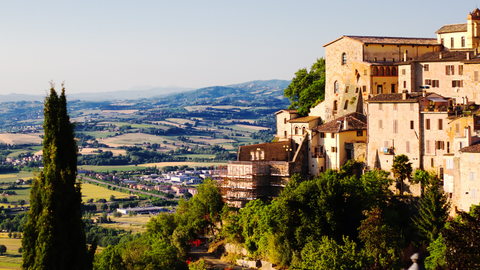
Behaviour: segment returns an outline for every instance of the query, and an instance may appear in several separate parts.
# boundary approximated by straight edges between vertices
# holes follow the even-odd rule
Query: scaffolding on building
[[[261,198],[273,197],[278,196],[280,192],[289,180],[290,174],[290,162],[282,161],[236,161],[229,162],[228,166],[221,167],[219,172],[220,178],[220,185],[223,198],[229,205],[237,207],[244,207],[249,201]]]

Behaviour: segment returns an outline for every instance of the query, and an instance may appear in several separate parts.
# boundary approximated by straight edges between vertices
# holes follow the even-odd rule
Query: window
[[[406,88],[407,87],[406,83],[408,82],[404,81],[403,82],[403,87]]]
[[[470,182],[471,181],[475,181],[475,173],[474,172],[470,172],[469,175]]]
[[[447,153],[450,153],[450,142],[447,141]],[[453,166],[453,165],[452,164],[452,166]],[[453,169],[453,168],[452,167],[452,169]]]
[[[425,146],[426,150],[426,153],[430,153],[430,140],[426,140],[426,148]]]
[[[331,147],[331,152],[337,152],[337,147]]]
[[[250,158],[251,160],[255,160],[255,154],[252,150],[250,153]]]
[[[438,130],[443,130],[443,119],[438,119]]]
[[[383,104],[381,103],[379,103],[379,107],[378,107],[380,111],[383,111]]]
[[[465,41],[465,36],[462,36],[461,39],[461,47],[465,47],[466,43],[465,45],[466,42]]]
[[[287,122],[287,119],[285,117],[284,119],[284,124],[288,123]]]
[[[344,110],[347,110],[348,106],[348,101],[349,103],[348,99],[347,99],[344,104]]]
[[[302,135],[304,135],[306,131],[305,127],[302,127]]]
[[[406,70],[404,69],[402,69],[402,75],[406,75]]]
[[[383,121],[381,120],[380,119],[378,123],[379,129],[383,129]]]
[[[453,159],[446,159],[446,169],[453,169]]]
[[[298,127],[295,127],[294,132],[295,135],[298,135]]]
[[[377,67],[373,67],[372,74],[374,76],[378,76],[378,68]]]
[[[336,99],[333,104],[333,111],[336,112],[337,110],[338,105],[338,101]]]
[[[384,141],[384,147],[388,148],[389,146],[389,141]]]
[[[428,86],[432,85],[432,80],[430,79],[425,79],[425,85],[430,85]]]
[[[393,104],[393,109],[394,111],[398,111],[398,104],[394,103],[396,104]]]
[[[434,158],[431,158],[431,167],[434,167]]]
[[[463,86],[463,80],[452,80],[452,87],[455,88],[462,88]]]
[[[374,62],[378,61],[377,60],[376,56],[375,58],[374,56]]]
[[[429,130],[430,130],[430,119],[426,119],[426,123],[425,126],[426,124],[426,129]]]
[[[393,120],[393,133],[396,134],[398,133],[398,120]]]
[[[410,103],[410,111],[414,111],[414,104],[412,103]]]
[[[472,198],[476,198],[476,189],[471,189],[471,196]]]
[[[441,45],[444,45],[444,38],[441,38]]]
[[[349,87],[350,86],[346,86],[345,89],[345,93],[348,93]]]
[[[406,141],[406,153],[410,153],[410,141]]]
[[[342,56],[342,65],[348,64],[347,63],[347,57],[346,53],[343,53]]]
[[[424,64],[424,71],[429,71],[429,64]]]
[[[379,72],[379,76],[384,76],[385,75],[384,70],[384,68],[382,67],[380,67]]]
[[[284,131],[284,136],[286,139],[287,135],[287,131]]]
[[[474,154],[470,154],[470,162],[474,162],[475,158],[475,155]]]
[[[451,44],[450,48],[454,48],[454,39],[452,36],[451,41],[451,43],[450,46]]]
[[[414,120],[410,121],[410,129],[412,129],[413,131],[414,127],[414,121],[412,121]]]
[[[444,148],[444,141],[436,141],[436,149],[439,150],[443,150]]]
[[[391,72],[390,74],[390,69],[391,68],[387,67],[385,69],[385,76],[390,76]]]
[[[364,84],[363,89],[364,94],[366,91],[366,86]]]
[[[331,138],[335,138],[335,133],[331,133]]]
[[[321,132],[323,133],[320,133],[320,138],[325,138],[325,133]]]
[[[335,81],[334,84],[334,93],[339,93],[339,85],[338,81]]]
[[[391,93],[396,93],[395,88],[396,85],[395,84],[391,84]]]
[[[357,132],[357,137],[362,137],[363,136],[363,132],[364,131],[360,130],[358,131]]]
[[[454,75],[454,66],[452,65],[446,65],[446,75]]]
[[[459,65],[458,68],[458,73],[459,75],[463,75],[463,65]]]
[[[435,88],[439,88],[439,80],[432,80],[432,87]]]
[[[461,124],[457,123],[455,125],[455,133],[458,133],[456,134],[460,133],[460,125]]]
[[[393,76],[397,76],[397,72],[395,67],[392,67],[391,74]]]

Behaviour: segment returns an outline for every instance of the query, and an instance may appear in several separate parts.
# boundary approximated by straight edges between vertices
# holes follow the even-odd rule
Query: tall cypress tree
[[[91,268],[91,256],[87,256],[86,242],[81,209],[81,188],[80,183],[76,181],[77,165],[77,147],[74,138],[74,126],[70,121],[67,111],[67,104],[63,84],[61,96],[58,96],[52,83],[50,95],[46,97],[44,107],[44,135],[43,146],[44,168],[35,178],[30,195],[30,208],[28,221],[24,229],[24,237],[22,241],[23,253],[22,269],[86,269]]]

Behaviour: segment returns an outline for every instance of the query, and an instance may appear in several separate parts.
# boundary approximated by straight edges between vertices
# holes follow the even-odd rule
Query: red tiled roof
[[[436,38],[424,38],[402,37],[389,37],[367,36],[352,36],[346,35],[324,45],[323,48],[345,37],[351,38],[355,40],[359,41],[365,44],[393,44],[416,45],[440,45]]]
[[[365,102],[369,103],[372,103],[399,102],[407,103],[418,102],[418,101],[421,97],[422,99],[423,93],[417,92],[413,92],[415,93],[407,93],[407,97],[404,101],[402,94],[403,95],[402,93],[381,94],[379,94],[370,98]]]
[[[467,23],[462,23],[460,24],[452,24],[446,25],[442,27],[434,33],[442,34],[443,33],[464,32],[467,32]]]
[[[295,114],[299,112],[298,111],[294,109],[283,109],[279,111],[274,114],[278,114],[283,112],[287,112],[291,114]]]
[[[366,117],[362,114],[354,112],[341,117],[317,127],[315,130],[319,132],[330,133],[338,133],[348,131],[363,130],[367,130]],[[348,125],[347,129],[343,129],[344,127],[343,123],[346,119]]]
[[[463,148],[458,151],[462,152],[475,153],[480,153],[480,143],[476,143],[476,144],[471,145]]]
[[[305,117],[295,118],[288,121],[290,123],[307,123],[312,121],[315,120],[319,119],[321,117],[315,116],[307,116]]]

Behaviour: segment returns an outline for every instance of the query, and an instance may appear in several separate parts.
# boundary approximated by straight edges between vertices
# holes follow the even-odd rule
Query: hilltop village
[[[471,205],[480,204],[480,115],[480,83],[479,79],[480,63],[480,10],[476,9],[468,14],[466,23],[445,25],[436,30],[437,38],[380,37],[368,36],[342,36],[324,45],[326,68],[325,100],[309,110],[308,115],[301,116],[297,110],[281,110],[276,113],[276,142],[239,147],[238,161],[230,162],[223,174],[222,191],[224,197],[231,206],[243,207],[249,201],[264,197],[276,197],[292,174],[317,175],[329,169],[338,169],[349,160],[355,160],[362,165],[363,170],[380,170],[390,171],[395,156],[402,154],[408,156],[413,168],[433,171],[443,183],[444,191],[450,195],[454,211],[469,211]],[[420,184],[414,185],[406,182],[405,193],[418,197],[421,192]]]

